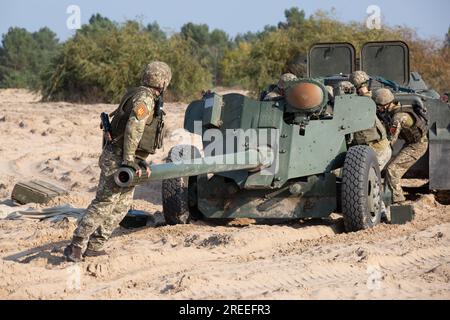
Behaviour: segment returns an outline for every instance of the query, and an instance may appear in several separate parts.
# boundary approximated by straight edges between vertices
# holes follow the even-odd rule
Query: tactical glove
[[[151,172],[150,166],[149,165],[147,161],[143,160],[138,160],[138,164],[140,168],[145,169],[147,176],[148,177],[150,176]]]
[[[135,170],[137,176],[139,177],[141,174],[141,170],[142,170],[138,163],[137,163],[134,161],[123,161],[121,165],[123,167],[127,167],[131,168]]]

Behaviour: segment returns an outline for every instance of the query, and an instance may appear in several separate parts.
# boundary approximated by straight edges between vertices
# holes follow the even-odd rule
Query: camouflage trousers
[[[87,244],[87,248],[97,251],[101,250],[106,242],[110,237],[113,231],[119,224],[126,215],[131,206],[134,192],[134,187],[130,188],[121,188],[116,185],[114,181],[114,174],[119,167],[122,161],[122,157],[104,149],[99,161],[101,172],[96,196],[87,209],[86,212],[79,222],[77,228],[74,233],[72,244],[79,247],[84,248]]]
[[[390,160],[392,156],[392,149],[390,145],[390,142],[386,139],[380,141],[376,143],[370,144],[371,147],[375,152],[376,153],[380,170],[383,170],[386,166]]]
[[[393,194],[393,202],[395,203],[405,201],[405,199],[401,185],[401,179],[408,170],[426,153],[428,146],[428,141],[424,140],[420,142],[404,146],[398,154],[394,157],[392,161],[388,166],[386,170],[387,174],[386,176],[388,184],[392,190]]]

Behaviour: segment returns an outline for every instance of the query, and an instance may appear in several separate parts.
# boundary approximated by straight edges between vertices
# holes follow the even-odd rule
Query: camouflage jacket
[[[146,127],[153,121],[154,115],[155,105],[159,97],[159,92],[153,89],[145,87],[131,88],[123,98],[121,103],[117,109],[113,114],[113,118],[111,124],[113,141],[115,149],[122,153],[123,161],[132,162],[137,158],[144,159],[151,153],[146,147],[142,148],[140,144],[142,139],[150,140],[154,137],[144,137],[144,134],[153,134],[150,132],[147,133]]]
[[[411,106],[399,106],[391,111],[391,119],[389,125],[390,140],[392,144],[399,138],[403,139],[408,144],[423,142],[427,140],[427,127],[426,123],[420,116],[416,114]]]

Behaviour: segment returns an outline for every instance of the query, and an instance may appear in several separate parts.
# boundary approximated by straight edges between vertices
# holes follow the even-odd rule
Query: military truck
[[[401,41],[386,41],[382,42],[368,42],[362,46],[359,58],[356,58],[356,51],[353,45],[349,43],[322,43],[313,45],[309,52],[307,64],[308,77],[322,78],[325,84],[336,87],[339,82],[348,80],[348,75],[357,70],[364,70],[371,78],[369,86],[372,91],[382,87],[387,87],[393,92],[397,101],[404,105],[412,105],[427,112],[429,132],[429,151],[407,172],[406,177],[429,179],[429,188],[433,190],[450,190],[450,137],[450,108],[448,104],[440,100],[440,95],[426,84],[418,72],[410,71],[410,58],[408,45]],[[394,147],[394,155],[398,152],[404,142],[400,139]]]
[[[383,200],[389,207],[390,191],[384,188],[376,156],[371,147],[352,145],[352,133],[373,127],[376,115],[376,106],[372,99],[351,94],[338,94],[330,101],[325,84],[336,88],[356,69],[355,48],[349,43],[315,44],[309,53],[307,78],[289,83],[285,97],[276,101],[259,101],[240,94],[226,94],[208,93],[188,106],[185,114],[184,127],[189,132],[202,135],[204,157],[197,148],[187,145],[176,146],[170,151],[167,164],[153,165],[150,180],[162,180],[163,211],[169,224],[187,223],[192,219],[210,218],[302,219],[309,218],[326,218],[332,213],[342,213],[346,231],[355,231],[370,228],[381,222]],[[400,42],[366,43],[361,52],[361,68],[376,76],[370,86],[398,85],[395,92],[399,101],[411,103],[426,103],[430,114],[430,169],[430,186],[448,188],[450,173],[436,167],[448,163],[448,126],[450,118],[448,107],[439,104],[435,93],[428,89],[416,73],[409,74],[409,54],[406,44]],[[115,176],[117,185],[125,187],[145,182],[147,177],[137,177],[131,169],[123,168]],[[378,64],[393,64],[383,69]]]

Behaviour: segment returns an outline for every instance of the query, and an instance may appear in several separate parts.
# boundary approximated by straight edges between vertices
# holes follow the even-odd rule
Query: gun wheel
[[[342,172],[342,210],[344,221],[344,225],[347,232],[353,232],[370,228],[380,223],[382,212],[382,185],[379,165],[376,155],[370,147],[366,146],[354,146],[348,150]]]
[[[192,209],[189,200],[190,196],[189,187],[189,181],[192,177],[190,178],[178,178],[163,180],[162,183],[162,199],[163,211],[166,222],[171,225],[182,224],[188,224],[192,217],[191,213]],[[195,146],[187,145],[178,145],[171,149],[167,158],[167,162],[176,162],[182,160],[188,160],[200,157],[200,152]]]

